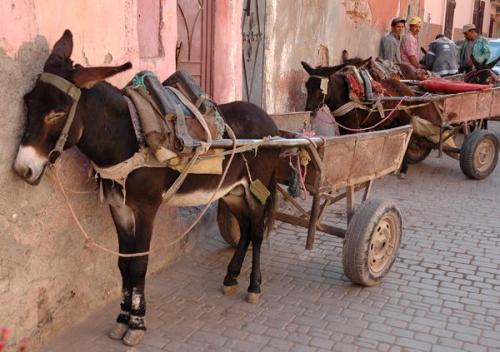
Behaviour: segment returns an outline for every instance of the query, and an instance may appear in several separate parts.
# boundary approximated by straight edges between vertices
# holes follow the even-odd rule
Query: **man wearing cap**
[[[489,46],[488,41],[479,34],[474,24],[468,24],[463,27],[463,31],[465,39],[465,41],[460,50],[459,56],[460,72],[470,72],[474,67],[473,60],[472,62],[471,56],[473,56],[476,62],[482,64],[486,64],[490,58],[491,53]]]
[[[409,32],[406,32],[402,39],[401,44],[401,59],[402,63],[410,66],[416,70],[421,68],[419,61],[419,46],[417,37],[420,31],[422,21],[420,17],[416,16],[410,20],[409,25]]]
[[[403,34],[405,27],[406,20],[401,17],[396,17],[391,22],[391,32],[382,39],[380,50],[380,59],[391,61],[395,64],[401,64],[401,59],[400,46],[401,38]]]

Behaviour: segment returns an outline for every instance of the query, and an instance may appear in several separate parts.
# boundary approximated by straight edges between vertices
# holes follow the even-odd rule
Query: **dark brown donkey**
[[[305,62],[301,62],[305,70],[310,75],[305,84],[307,91],[307,98],[305,110],[315,112],[321,105],[326,104],[331,111],[334,111],[350,101],[348,84],[344,75],[338,72],[350,63],[356,66],[370,65],[370,59],[365,60],[329,67],[320,67],[314,68]],[[345,134],[356,133],[352,130],[369,129],[374,126],[373,130],[380,130],[407,124],[411,123],[411,117],[407,111],[396,111],[382,123],[380,114],[377,112],[370,113],[366,110],[356,108],[344,115],[336,118],[336,120],[339,124],[339,130],[341,134]],[[415,96],[410,88],[396,79],[388,79],[380,80],[379,82],[389,96]],[[439,120],[436,112],[429,106],[416,108],[411,110],[411,114],[426,117],[439,125]],[[388,102],[383,104],[385,109],[394,109],[399,102]],[[323,92],[321,85],[322,78],[328,79],[328,88],[327,92]],[[401,170],[401,173],[406,174],[408,167],[408,163],[407,158],[404,158]],[[377,77],[374,73],[372,76]]]
[[[24,99],[27,107],[27,122],[14,166],[16,173],[31,185],[38,184],[49,162],[54,162],[61,150],[75,146],[99,167],[113,166],[131,157],[139,149],[126,101],[121,91],[103,80],[115,74],[130,68],[130,64],[117,67],[103,67],[87,68],[74,64],[70,58],[73,47],[72,33],[67,29],[61,38],[57,41],[44,66],[44,72]],[[247,298],[248,302],[257,303],[261,290],[260,251],[263,235],[263,224],[271,209],[272,196],[262,205],[249,191],[249,173],[254,180],[258,179],[274,194],[274,174],[278,156],[278,150],[261,149],[256,157],[253,152],[245,152],[249,172],[241,155],[236,155],[219,192],[215,195],[215,199],[225,202],[240,223],[241,239],[228,267],[223,283],[224,293],[235,292],[238,276],[250,242],[253,247],[253,259]],[[162,200],[162,195],[175,181],[179,173],[168,168],[140,168],[129,174],[126,183],[126,199],[124,203],[121,187],[108,180],[103,180],[105,193],[118,234],[119,252],[127,253],[149,252],[154,219]],[[140,342],[144,336],[146,307],[145,292],[145,278],[148,262],[148,255],[129,258],[119,257],[118,264],[122,277],[123,298],[116,325],[110,330],[110,337],[122,340],[126,345],[134,345]],[[232,129],[238,138],[258,138],[277,135],[278,129],[268,114],[254,105],[244,102],[235,102],[219,106],[225,121]],[[206,204],[220,181],[221,175],[189,175],[175,196],[171,199],[171,205],[190,206]],[[69,128],[66,142],[59,142],[65,125]],[[73,122],[67,123],[72,109],[76,109]],[[78,92],[82,93],[78,101],[71,98],[78,96]],[[54,79],[60,81],[59,87],[53,83]]]

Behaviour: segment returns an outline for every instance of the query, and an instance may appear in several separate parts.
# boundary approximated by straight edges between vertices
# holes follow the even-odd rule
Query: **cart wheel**
[[[412,135],[406,152],[406,157],[409,164],[416,164],[422,162],[431,152],[432,148],[426,144],[423,138]]]
[[[353,282],[365,286],[372,286],[378,284],[384,276],[388,273],[396,258],[398,250],[400,245],[402,233],[402,223],[401,216],[395,205],[391,202],[376,200],[370,200],[363,203],[355,212],[348,226],[344,240],[343,251],[343,268],[345,275]]]
[[[483,130],[477,130],[468,135],[462,147],[460,155],[460,166],[464,174],[468,177],[472,179],[480,180],[485,178],[491,174],[495,168],[498,160],[498,155],[499,143],[497,138],[493,133]]]
[[[221,199],[218,203],[217,221],[220,233],[223,238],[230,246],[235,248],[238,244],[240,239],[240,229],[239,224],[237,219],[231,212],[227,205]],[[264,232],[264,238],[268,237],[273,227],[274,223],[274,211],[278,210],[279,202],[279,198],[276,193],[274,201],[273,211],[270,216],[266,220]]]

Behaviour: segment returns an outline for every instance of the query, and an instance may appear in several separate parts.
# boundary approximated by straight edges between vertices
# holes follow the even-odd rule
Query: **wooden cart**
[[[288,181],[289,173],[278,174],[279,183],[277,190],[281,198],[289,204],[293,211],[285,212],[276,200],[272,218],[308,229],[306,248],[312,249],[317,230],[332,235],[344,238],[343,257],[344,272],[355,283],[367,286],[377,284],[390,269],[396,257],[402,235],[402,222],[400,213],[393,202],[368,199],[374,180],[398,170],[400,166],[411,136],[412,128],[408,126],[383,131],[344,136],[320,138],[312,138],[312,142],[301,137],[295,131],[302,130],[303,125],[309,123],[309,113],[294,113],[272,116],[281,129],[289,129],[281,132],[290,142],[289,146],[280,147],[283,151],[299,148],[307,152],[311,161],[308,165],[304,185],[313,198],[310,211],[289,195],[283,185]],[[237,221],[223,205],[218,211],[218,222],[221,234],[228,243],[235,246],[239,239],[239,229]],[[325,224],[323,220],[329,206],[345,199],[347,209],[347,229]],[[355,207],[355,193],[363,191],[361,204]],[[272,221],[268,221],[267,232],[272,228]]]
[[[499,142],[495,134],[487,131],[487,120],[497,120],[500,116],[500,87],[481,91],[444,95],[434,95],[418,97],[405,97],[405,103],[431,103],[439,118],[439,141],[434,143],[419,135],[416,129],[408,149],[408,159],[410,163],[417,163],[423,161],[429,154],[432,149],[438,149],[440,157],[443,152],[452,157],[459,160],[461,169],[466,176],[473,179],[483,179],[490,175],[495,169],[498,159]],[[451,138],[456,140],[457,147],[453,148],[444,143]],[[383,102],[394,100],[399,101],[404,97],[383,97]],[[420,118],[427,119],[425,115]]]

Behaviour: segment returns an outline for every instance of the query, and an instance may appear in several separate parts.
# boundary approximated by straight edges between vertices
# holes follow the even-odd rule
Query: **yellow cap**
[[[421,25],[422,21],[422,19],[420,17],[416,16],[412,18],[409,22],[410,25]]]

